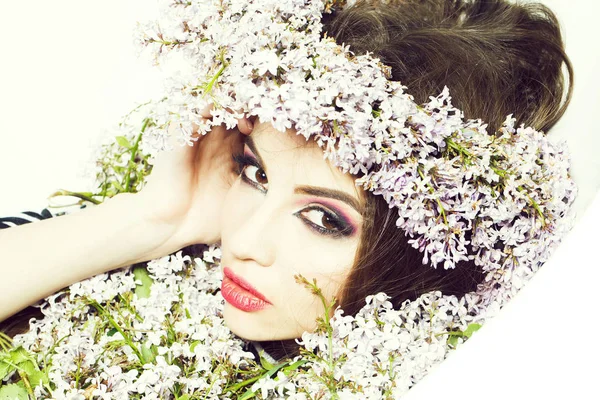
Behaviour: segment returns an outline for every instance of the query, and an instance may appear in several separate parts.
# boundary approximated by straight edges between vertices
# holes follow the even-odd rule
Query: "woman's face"
[[[256,123],[251,136],[247,137],[242,158],[238,158],[241,173],[227,194],[223,210],[221,242],[221,263],[224,274],[222,293],[225,299],[224,318],[227,325],[236,335],[249,340],[282,340],[300,337],[303,332],[314,330],[316,318],[325,312],[321,301],[304,286],[296,282],[294,276],[299,273],[311,282],[314,278],[328,300],[337,294],[351,269],[359,243],[362,222],[360,188],[356,187],[351,174],[345,174],[323,158],[323,150],[313,141],[306,142],[305,138],[291,130],[284,134],[278,131],[268,123]]]

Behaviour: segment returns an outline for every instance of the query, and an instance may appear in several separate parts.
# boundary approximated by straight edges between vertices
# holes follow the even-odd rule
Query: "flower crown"
[[[204,134],[223,122],[233,129],[239,116],[228,109],[256,116],[283,131],[291,127],[323,147],[325,156],[345,172],[360,174],[355,183],[380,196],[399,211],[397,223],[428,264],[452,269],[461,260],[472,260],[486,272],[486,278],[475,291],[460,298],[433,291],[394,306],[383,292],[367,296],[364,307],[352,317],[338,307],[329,319],[335,300],[328,304],[316,284],[304,282],[321,300],[326,310],[316,331],[302,333],[300,356],[276,364],[245,351],[244,343],[226,328],[222,316],[223,299],[218,289],[221,280],[220,249],[213,245],[192,263],[182,252],[77,282],[42,301],[43,320],[31,319],[29,332],[14,337],[18,347],[7,349],[6,338],[0,334],[0,393],[39,398],[141,397],[148,398],[247,398],[257,396],[283,398],[399,398],[481,326],[477,323],[493,315],[535,272],[573,222],[567,215],[576,193],[564,144],[554,145],[533,128],[514,127],[515,119],[509,115],[499,132],[489,135],[482,120],[463,121],[463,114],[451,105],[448,88],[425,105],[417,105],[399,82],[389,81],[390,69],[368,55],[358,56],[321,34],[321,15],[348,4],[341,1],[281,0],[165,0],[165,12],[159,28],[146,27],[139,38],[143,49],[154,49],[155,60],[181,55],[185,58],[176,67],[189,67],[189,71],[173,73],[162,101],[147,103],[142,124],[118,124],[129,135],[137,135],[133,147],[124,135],[102,150],[100,179],[103,196],[129,190],[133,167],[143,170],[134,174],[136,183],[144,183],[147,155],[165,149],[168,124],[179,123],[182,142],[190,144],[193,124]],[[216,104],[212,120],[204,121],[198,112],[209,102]],[[144,153],[137,164],[139,140]],[[140,105],[123,119],[140,110]]]
[[[543,133],[523,126],[515,128],[515,120],[510,114],[496,135],[489,135],[482,120],[464,120],[462,112],[452,106],[448,88],[425,104],[418,105],[400,82],[390,80],[392,70],[370,55],[355,55],[348,46],[340,46],[330,37],[322,37],[321,15],[351,5],[346,1],[262,0],[170,0],[163,5],[164,18],[158,23],[141,26],[136,39],[142,50],[151,50],[156,64],[179,54],[183,59],[168,80],[166,98],[154,105],[154,125],[146,130],[141,147],[150,153],[163,150],[167,145],[167,125],[174,122],[180,126],[181,140],[191,145],[192,124],[199,126],[198,133],[207,134],[213,126],[224,124],[231,130],[242,115],[256,116],[283,132],[292,127],[308,140],[312,137],[324,151],[324,157],[345,172],[361,175],[355,183],[383,198],[398,211],[397,226],[404,230],[412,246],[423,253],[423,263],[453,269],[459,261],[472,260],[488,275],[468,301],[483,309],[509,299],[547,258],[571,225],[570,218],[565,218],[576,195],[576,187],[569,174],[569,159],[565,143],[552,144]],[[212,120],[203,120],[199,112],[210,102],[215,104]]]

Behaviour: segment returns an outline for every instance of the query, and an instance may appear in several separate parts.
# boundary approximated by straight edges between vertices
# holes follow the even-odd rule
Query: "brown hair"
[[[488,132],[495,132],[508,114],[513,114],[518,123],[545,131],[551,128],[563,114],[571,98],[573,81],[572,65],[565,53],[558,22],[552,11],[542,4],[514,4],[504,0],[403,0],[382,5],[381,1],[362,1],[347,9],[323,15],[324,31],[340,44],[345,43],[356,54],[373,53],[385,64],[392,67],[392,79],[401,81],[417,102],[422,103],[441,92],[445,84],[449,87],[453,105],[464,111],[465,118],[480,118],[489,124]],[[396,227],[397,211],[389,208],[383,197],[364,192],[366,203],[363,231],[353,268],[339,295],[340,305],[347,315],[353,315],[363,306],[365,297],[378,292],[387,292],[395,306],[432,290],[459,296],[475,289],[484,275],[472,263],[462,262],[453,270],[436,269],[422,265],[422,254],[410,246],[402,231]],[[10,336],[27,330],[29,318],[41,316],[39,310],[29,307],[0,324],[0,328]],[[276,358],[297,354],[298,345],[293,341],[264,342],[263,347]],[[566,66],[569,80],[565,101],[561,104],[566,85],[560,67]]]
[[[493,133],[501,126],[507,115],[513,113],[518,127],[521,123],[543,131],[550,129],[564,113],[572,95],[573,73],[571,64],[565,52],[557,19],[553,12],[541,3],[516,4],[503,0],[405,0],[390,1],[384,6],[381,1],[361,1],[345,10],[323,15],[324,31],[339,44],[345,43],[356,54],[372,53],[392,69],[392,79],[402,82],[417,103],[424,103],[448,86],[453,105],[462,110],[466,119],[479,118],[488,123],[488,132]],[[383,196],[361,191],[365,197],[366,209],[362,234],[354,265],[339,295],[339,305],[347,316],[356,314],[364,304],[368,295],[385,292],[395,306],[433,290],[440,290],[443,294],[461,296],[475,289],[485,275],[471,262],[461,262],[452,270],[422,265],[423,254],[410,246],[402,230],[396,227],[397,209],[390,209]],[[297,355],[298,345],[293,341],[263,342],[263,347],[275,358]],[[565,101],[561,104],[565,89],[561,66],[566,65],[569,81]]]

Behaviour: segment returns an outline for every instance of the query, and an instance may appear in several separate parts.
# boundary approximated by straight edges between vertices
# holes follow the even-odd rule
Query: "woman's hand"
[[[221,232],[220,223],[224,198],[235,178],[234,165],[231,154],[243,151],[243,137],[252,131],[252,123],[246,117],[238,120],[238,129],[228,130],[222,125],[214,127],[209,134],[204,135],[198,134],[196,125],[192,138],[198,138],[193,146],[177,144],[173,125],[169,127],[169,141],[174,150],[159,153],[146,185],[136,196],[143,213],[152,226],[159,230],[152,235],[164,235],[163,240],[155,241],[158,245],[149,255],[149,259],[163,256],[186,246],[196,243],[204,243],[211,244],[219,241]],[[203,117],[210,118],[210,104],[202,113]]]

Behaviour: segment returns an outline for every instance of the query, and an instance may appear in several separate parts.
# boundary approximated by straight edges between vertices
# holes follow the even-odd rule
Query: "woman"
[[[336,295],[347,315],[356,313],[367,295],[384,290],[396,305],[432,290],[459,295],[472,291],[484,276],[469,262],[449,271],[421,267],[420,255],[396,227],[392,212],[381,198],[357,189],[351,176],[342,173],[323,160],[321,150],[298,140],[298,136],[277,134],[271,125],[255,120],[253,130],[246,119],[239,122],[239,131],[250,135],[242,146],[240,134],[221,130],[201,139],[198,145],[160,156],[147,186],[139,194],[121,194],[102,205],[80,213],[0,232],[1,265],[10,265],[17,261],[30,240],[43,244],[21,270],[3,282],[2,319],[70,283],[98,273],[158,257],[192,244],[221,242],[224,281],[222,292],[227,302],[224,317],[233,332],[246,339],[263,342],[275,358],[292,351],[289,340],[314,327],[314,320],[323,310],[293,279],[295,273],[317,278],[329,297]],[[480,118],[488,122],[493,132],[510,112],[522,123],[546,131],[562,116],[571,94],[572,73],[553,14],[543,7],[512,5],[501,1],[475,2],[407,1],[393,8],[364,3],[324,18],[327,33],[357,53],[374,52],[392,68],[393,79],[402,81],[420,103],[447,85],[451,88],[454,104],[465,112],[465,118]],[[564,88],[560,68],[564,61],[570,74],[567,102],[560,104]],[[231,171],[236,171],[241,178],[232,181]],[[239,288],[253,286],[249,292]]]

